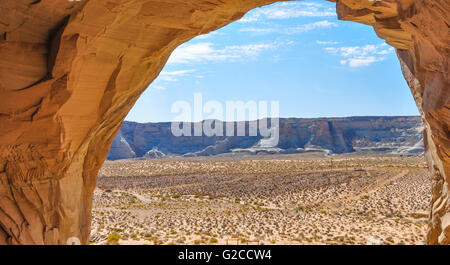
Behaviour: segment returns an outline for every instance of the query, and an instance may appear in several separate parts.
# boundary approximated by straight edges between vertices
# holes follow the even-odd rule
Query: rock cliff
[[[183,136],[177,137],[172,134],[170,123],[138,123],[125,121],[114,140],[107,159],[111,160],[137,158],[160,158],[166,155],[185,156],[204,156],[228,153],[237,153],[252,154],[267,153],[271,154],[319,152],[325,155],[346,153],[375,154],[422,155],[424,151],[423,142],[423,125],[420,117],[351,117],[347,118],[328,118],[306,119],[291,118],[279,120],[279,140],[276,146],[267,147],[261,144],[262,140],[268,139],[260,134],[253,136],[226,136],[226,127],[230,124],[236,128],[236,123],[225,123],[218,121],[223,129],[222,136]],[[247,132],[249,132],[249,122],[244,123]],[[191,124],[191,129],[196,125]]]
[[[173,50],[181,44],[198,35],[210,32],[240,18],[251,9],[277,1],[274,0],[114,0],[102,1],[18,0],[1,0],[0,6],[0,244],[65,244],[69,238],[75,237],[85,244],[89,239],[91,203],[98,171],[106,157],[110,146],[125,117],[139,96],[158,75]],[[429,244],[450,244],[450,148],[449,31],[450,3],[446,0],[335,0],[339,19],[359,22],[372,26],[380,37],[396,48],[405,78],[408,82],[424,121],[426,154],[434,175],[433,195],[428,240]]]

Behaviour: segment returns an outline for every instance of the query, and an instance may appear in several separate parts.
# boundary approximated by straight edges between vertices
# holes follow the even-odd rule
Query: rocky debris
[[[157,149],[155,146],[154,148],[153,148],[146,153],[143,157],[144,158],[161,158],[165,156],[165,154]]]

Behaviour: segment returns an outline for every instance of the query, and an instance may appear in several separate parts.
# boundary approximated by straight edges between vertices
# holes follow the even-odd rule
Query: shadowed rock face
[[[421,118],[417,117],[362,117],[306,119],[292,118],[285,118],[279,119],[279,139],[275,146],[264,145],[264,140],[269,140],[258,132],[256,136],[249,136],[249,122],[229,123],[214,121],[215,125],[222,129],[222,136],[194,136],[193,129],[196,125],[190,124],[191,136],[174,136],[171,131],[171,123],[138,123],[125,121],[114,140],[107,158],[111,160],[135,158],[160,158],[167,154],[189,156],[205,156],[229,153],[241,153],[248,154],[269,153],[274,154],[289,153],[321,152],[325,154],[336,154],[357,152],[361,154],[382,154],[419,155],[423,154],[423,126]],[[227,136],[226,129],[230,126],[236,128],[240,126],[245,127],[246,136]]]
[[[110,146],[124,118],[140,95],[159,73],[173,50],[179,45],[198,35],[212,31],[240,18],[250,9],[275,2],[275,0],[139,0],[80,1],[76,2],[53,0],[3,0],[0,5],[0,244],[63,244],[71,237],[78,237],[82,243],[88,243],[92,195],[98,171],[106,157]],[[400,62],[425,124],[425,141],[427,156],[434,174],[434,181],[428,242],[432,244],[450,244],[450,137],[449,42],[449,21],[450,5],[448,0],[337,0],[337,12],[340,19],[358,22],[373,26],[378,35],[396,48]]]

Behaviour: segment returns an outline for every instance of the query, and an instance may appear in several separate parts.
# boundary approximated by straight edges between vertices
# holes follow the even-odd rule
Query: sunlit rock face
[[[141,158],[160,158],[166,155],[173,156],[206,156],[223,154],[244,155],[270,154],[314,153],[320,155],[342,154],[347,153],[363,155],[423,155],[423,125],[420,116],[410,117],[361,117],[304,119],[294,118],[279,118],[279,132],[278,140],[274,145],[264,146],[264,141],[268,141],[270,137],[265,137],[259,133],[254,136],[229,136],[226,132],[228,126],[245,128],[246,133],[251,130],[249,122],[228,122],[214,121],[219,128],[223,128],[221,134],[213,136],[195,136],[192,131],[190,136],[174,136],[171,131],[171,123],[167,122],[155,123],[140,123],[125,121],[114,140],[107,158],[111,160]],[[190,123],[191,132],[197,125]],[[205,122],[199,126],[205,126]]]
[[[0,6],[0,244],[65,244],[70,237],[77,237],[84,243],[88,243],[92,194],[95,186],[97,173],[107,155],[110,145],[124,118],[139,96],[159,73],[173,50],[181,44],[198,35],[212,31],[240,18],[249,10],[276,1],[272,0],[147,0],[71,1],[49,0],[1,0]],[[340,19],[359,22],[373,26],[379,36],[397,49],[405,77],[409,83],[425,124],[425,140],[430,166],[434,174],[434,181],[428,242],[434,244],[450,244],[450,200],[449,196],[450,160],[449,45],[450,5],[448,0],[337,0],[337,12]]]

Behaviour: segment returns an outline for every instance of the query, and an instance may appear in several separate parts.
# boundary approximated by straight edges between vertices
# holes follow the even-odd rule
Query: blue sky
[[[125,120],[144,122],[172,121],[178,114],[170,112],[173,103],[181,99],[193,103],[194,93],[202,93],[203,101],[214,100],[224,103],[228,100],[237,101],[279,101],[280,117],[301,117],[306,118],[381,115],[419,115],[409,89],[402,75],[394,49],[385,44],[383,40],[378,38],[371,27],[353,22],[338,21],[335,12],[335,3],[323,1],[301,1],[279,3],[249,11],[242,19],[212,33],[200,36],[184,44],[175,50],[161,74],[143,94]]]

